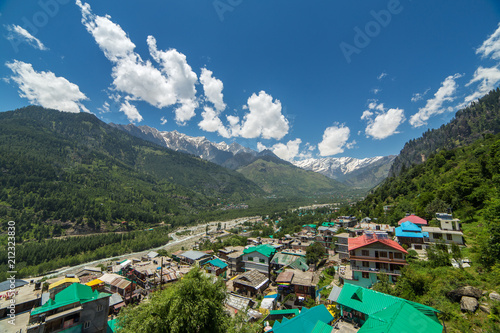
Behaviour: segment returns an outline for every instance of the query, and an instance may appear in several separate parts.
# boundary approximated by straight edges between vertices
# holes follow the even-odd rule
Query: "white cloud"
[[[27,43],[33,47],[40,50],[48,50],[48,48],[38,39],[32,35],[25,29],[18,25],[7,25],[6,28],[8,32],[6,38],[11,41],[20,40],[18,41],[23,41]]]
[[[231,136],[228,129],[224,126],[222,122],[218,116],[218,114],[213,108],[205,106],[203,111],[201,115],[203,119],[198,125],[202,130],[209,132],[216,132],[223,137],[230,138]]]
[[[167,119],[165,117],[161,117],[160,121],[161,119],[161,125],[165,125],[167,123]]]
[[[422,100],[425,96],[430,90],[430,88],[428,88],[422,93],[414,93],[411,99],[412,102],[416,102]]]
[[[101,114],[110,112],[110,105],[106,100],[101,107],[97,109],[99,110]]]
[[[205,68],[202,68],[200,76],[200,81],[203,85],[204,93],[208,101],[212,103],[217,111],[219,112],[223,111],[226,107],[226,105],[223,101],[223,95],[222,91],[223,89],[223,85],[222,81],[212,76],[213,72]]]
[[[495,60],[500,60],[500,22],[499,25],[495,32],[486,39],[480,47],[476,50],[476,54],[481,54],[482,58],[489,57],[490,57]]]
[[[257,143],[257,147],[259,151],[264,151],[262,150],[268,149],[272,151],[276,155],[280,158],[287,161],[291,161],[300,155],[299,152],[300,145],[303,141],[299,138],[288,141],[287,144],[279,143],[275,144],[271,147],[267,147],[260,142]]]
[[[372,91],[372,93],[376,95],[377,94],[382,90],[378,88],[374,88],[370,91]]]
[[[233,135],[237,135],[246,138],[256,138],[260,136],[265,139],[273,138],[279,140],[287,134],[289,129],[289,125],[288,121],[281,112],[282,108],[280,101],[278,100],[273,101],[273,97],[261,90],[257,96],[254,92],[247,102],[249,112],[244,117],[240,124],[235,117],[228,117],[228,120],[231,124],[231,128]]]
[[[323,140],[318,144],[318,148],[321,156],[329,156],[338,154],[343,152],[349,138],[350,133],[350,129],[342,125],[335,125],[325,129],[323,136]]]
[[[143,120],[143,118],[140,114],[135,106],[130,104],[128,100],[125,100],[121,105],[119,110],[125,113],[127,117],[130,122],[139,122]]]
[[[31,104],[38,104],[44,107],[56,109],[61,111],[72,112],[76,113],[81,111],[90,112],[80,101],[89,99],[80,90],[76,84],[69,82],[65,77],[58,77],[52,72],[38,72],[33,69],[32,65],[21,61],[14,60],[14,62],[7,62],[6,66],[14,72],[14,75],[10,78],[18,84],[20,90],[19,97],[27,98]]]
[[[448,76],[442,83],[440,88],[438,90],[434,95],[434,98],[427,100],[426,104],[423,108],[419,108],[419,110],[416,114],[412,115],[409,122],[414,127],[419,127],[427,124],[427,120],[432,116],[443,113],[446,111],[453,111],[452,107],[443,108],[443,104],[446,102],[452,102],[455,98],[454,94],[455,94],[457,87],[455,80],[463,76],[458,73],[457,74]]]
[[[369,118],[368,120],[369,122],[365,130],[366,134],[376,139],[384,139],[394,134],[398,133],[397,130],[398,126],[405,121],[404,110],[397,108],[392,108],[384,112],[379,112],[375,118],[376,119]]]
[[[166,51],[158,50],[154,36],[148,36],[147,41],[151,57],[159,64],[160,69],[156,68],[150,61],[143,61],[135,51],[135,45],[119,25],[111,21],[111,17],[107,15],[103,17],[92,13],[90,5],[77,0],[76,4],[80,7],[82,14],[82,22],[106,56],[114,65],[112,70],[113,84],[115,90],[126,94],[129,100],[142,100],[158,108],[162,108],[179,104],[174,110],[176,122],[183,124],[195,116],[195,109],[199,106],[196,97],[196,89],[197,77],[187,62],[185,55],[173,49]]]
[[[374,113],[368,110],[365,110],[362,115],[361,118],[361,120],[369,119]]]
[[[386,72],[382,72],[377,78],[379,80],[381,80],[388,75]]]
[[[500,71],[498,67],[494,66],[495,67],[487,68],[479,67],[475,72],[472,79],[465,85],[468,86],[480,82],[475,91],[469,95],[465,97],[464,102],[457,107],[461,108],[466,106],[475,100],[482,97],[497,86],[498,82],[500,82]]]

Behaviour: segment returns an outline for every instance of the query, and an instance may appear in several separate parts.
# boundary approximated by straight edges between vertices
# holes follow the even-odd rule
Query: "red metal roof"
[[[354,238],[349,238],[348,241],[348,249],[349,251],[357,249],[373,243],[379,242],[397,250],[407,254],[408,252],[396,242],[390,239],[380,239],[375,236],[371,239],[367,239],[366,235],[364,235]]]
[[[424,219],[418,216],[412,214],[401,219],[398,223],[398,225],[400,225],[405,222],[408,221],[409,221],[415,224],[422,225],[428,225],[427,220]]]

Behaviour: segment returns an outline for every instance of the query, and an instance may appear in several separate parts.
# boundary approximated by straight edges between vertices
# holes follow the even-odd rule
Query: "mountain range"
[[[389,170],[395,157],[394,155],[360,159],[349,157],[343,157],[337,158],[333,157],[316,159],[312,158],[300,161],[288,162],[281,159],[268,149],[258,152],[234,142],[230,144],[224,142],[216,143],[210,141],[204,137],[192,137],[176,131],[160,131],[149,126],[119,125],[109,124],[132,135],[174,150],[194,155],[201,158],[228,168],[234,170],[242,169],[247,170],[249,165],[266,157],[268,163],[270,158],[281,167],[294,165],[299,168],[315,172],[340,182],[351,187],[369,189],[375,186],[387,177]]]

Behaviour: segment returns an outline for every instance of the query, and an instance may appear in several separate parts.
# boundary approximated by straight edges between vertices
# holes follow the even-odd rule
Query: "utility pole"
[[[162,290],[163,278],[163,257],[161,257],[161,266],[160,281],[160,290]]]

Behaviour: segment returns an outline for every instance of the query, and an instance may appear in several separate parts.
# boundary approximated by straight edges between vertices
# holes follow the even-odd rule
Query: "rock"
[[[489,298],[492,300],[496,301],[500,301],[500,294],[496,293],[497,292],[493,292],[489,294]]]
[[[481,304],[479,307],[480,310],[488,314],[490,314],[491,310],[489,306],[484,304]]]
[[[482,295],[482,291],[480,289],[470,286],[465,286],[451,291],[447,293],[448,298],[455,302],[459,302],[463,296],[472,297],[476,299],[480,299]]]
[[[479,304],[476,298],[467,296],[463,296],[460,301],[460,306],[462,311],[468,311],[473,313],[478,309],[479,305]]]

